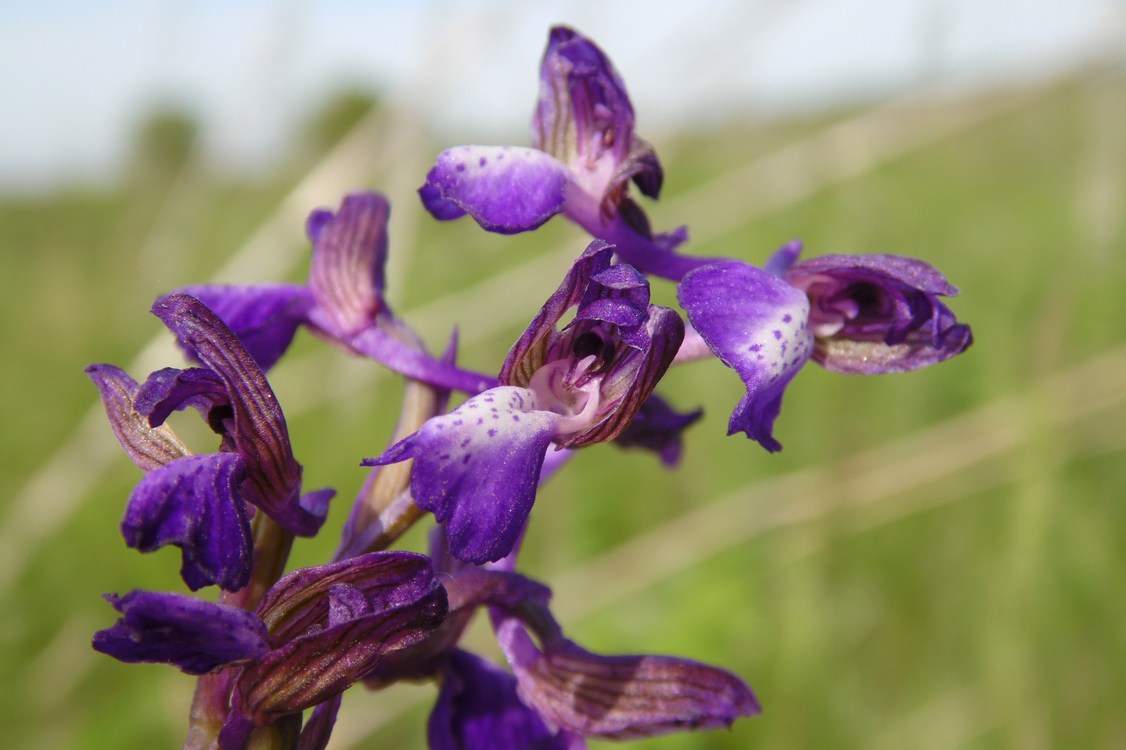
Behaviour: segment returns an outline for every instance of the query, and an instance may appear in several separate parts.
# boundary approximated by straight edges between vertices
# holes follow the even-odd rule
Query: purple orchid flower
[[[533,230],[560,212],[595,237],[613,244],[619,257],[641,271],[674,279],[709,260],[678,255],[674,249],[688,237],[683,227],[670,234],[653,234],[643,210],[627,196],[631,180],[646,197],[658,198],[664,175],[653,147],[634,134],[634,112],[622,80],[606,55],[592,42],[568,27],[552,27],[541,67],[541,87],[532,125],[532,148],[509,146],[460,146],[441,152],[419,193],[424,205],[436,219],[451,220],[469,214],[487,231],[510,234]]]
[[[383,465],[414,458],[410,487],[415,502],[448,526],[451,550],[457,558],[475,563],[499,559],[510,552],[529,514],[548,445],[571,448],[612,440],[624,431],[671,362],[683,337],[683,322],[673,310],[649,304],[649,285],[641,274],[627,264],[611,265],[612,250],[606,243],[593,241],[511,350],[500,373],[501,386],[475,396],[450,413],[427,421],[422,428],[364,465]],[[574,319],[560,331],[555,327],[570,309],[575,309]]]
[[[431,637],[444,620],[448,609],[446,595],[425,556],[406,552],[376,552],[332,564],[301,569],[282,577],[266,594],[254,613],[177,594],[139,591],[106,598],[123,615],[115,625],[94,635],[94,648],[121,661],[169,663],[190,674],[203,674],[226,668],[236,669],[228,685],[232,709],[223,733],[224,746],[242,747],[253,726],[265,726],[314,706],[328,708],[315,713],[306,729],[317,736],[320,747],[328,737],[340,694],[384,660]]]
[[[952,312],[937,298],[958,293],[935,268],[922,261],[893,255],[830,255],[795,264],[802,248],[796,241],[776,251],[763,270],[739,261],[716,262],[687,274],[678,288],[678,297],[694,329],[721,361],[740,375],[748,390],[730,417],[728,435],[742,431],[772,452],[782,447],[771,433],[786,385],[810,359],[835,372],[871,374],[912,370],[942,361],[963,351],[973,342],[969,326],[957,322]]]
[[[390,208],[386,199],[376,192],[366,192],[347,195],[335,213],[320,208],[310,213],[305,228],[313,247],[309,284],[205,285],[186,287],[178,291],[197,297],[210,307],[239,337],[263,370],[269,369],[290,345],[297,329],[303,325],[322,338],[352,354],[369,357],[396,372],[410,378],[475,394],[496,384],[495,379],[461,369],[428,356],[421,340],[392,313],[384,298],[384,268],[387,252],[387,224]]]
[[[120,369],[107,365],[92,365],[86,371],[98,388],[115,433],[131,458],[146,474],[131,495],[121,527],[127,545],[148,552],[170,543],[182,549],[182,579],[193,591],[212,583],[232,592],[248,584],[251,571],[253,550],[247,503],[260,508],[292,534],[314,535],[324,520],[332,489],[301,495],[301,466],[293,457],[284,418],[264,374],[236,336],[200,301],[187,295],[172,295],[158,299],[152,311],[195,352],[208,368],[158,370],[140,387]],[[219,452],[194,456],[163,422],[172,411],[190,406],[200,410],[223,439]]]

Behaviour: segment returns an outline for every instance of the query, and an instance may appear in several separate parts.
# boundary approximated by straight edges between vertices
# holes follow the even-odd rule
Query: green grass
[[[689,200],[694,191],[735,167],[824,132],[835,120],[732,127],[657,144],[666,165],[666,194],[649,212],[658,229],[684,222],[702,237],[689,251],[762,260],[777,244],[801,236],[809,252],[899,252],[930,260],[963,291],[951,306],[974,327],[976,343],[966,355],[925,372],[870,378],[838,377],[810,366],[789,389],[776,431],[786,450],[772,457],[741,437],[724,438],[727,415],[742,391],[735,374],[709,363],[671,372],[662,388],[679,407],[704,406],[707,417],[689,433],[683,466],[669,474],[646,454],[591,448],[540,494],[523,562],[526,571],[557,586],[557,612],[574,639],[599,652],[669,652],[724,664],[754,685],[766,712],[730,730],[656,739],[636,745],[651,748],[1102,748],[1126,745],[1126,604],[1120,589],[1126,570],[1126,380],[1110,361],[1042,388],[1041,383],[1126,345],[1126,135],[1126,82],[1112,79],[1074,82],[767,213],[750,202],[763,186],[748,184],[702,206]],[[3,511],[7,520],[33,473],[68,440],[96,398],[81,369],[94,360],[127,364],[160,327],[145,309],[160,291],[209,278],[271,213],[292,181],[236,185],[149,175],[149,182],[0,202],[6,273],[3,278]],[[178,558],[168,550],[144,558],[124,548],[116,527],[137,471],[120,454],[103,471],[96,463],[68,465],[82,493],[54,523],[51,497],[32,498],[44,536],[18,539],[21,568],[4,595],[0,677],[10,688],[0,706],[0,746],[15,748],[146,748],[180,744],[192,680],[166,667],[120,665],[89,650],[89,635],[115,618],[98,594],[140,587],[176,590]],[[357,460],[380,451],[394,422],[398,383],[305,337],[273,377],[311,487],[335,485],[342,495],[321,538],[297,545],[294,564],[313,564],[331,552],[350,497],[364,477]],[[438,225],[419,218],[412,194],[390,195],[405,229],[392,236],[392,254],[412,250],[392,299],[405,314],[553,249],[579,253],[586,241],[561,220],[528,237],[489,236],[467,221]],[[539,273],[451,318],[423,322],[435,346],[454,323],[462,330],[467,364],[492,370],[557,278]],[[404,715],[395,714],[355,747],[422,747],[426,692],[414,691]],[[374,723],[369,713],[397,699],[355,690],[346,703],[340,737]],[[404,155],[421,176],[438,143]],[[476,316],[496,316],[487,335],[475,334]]]

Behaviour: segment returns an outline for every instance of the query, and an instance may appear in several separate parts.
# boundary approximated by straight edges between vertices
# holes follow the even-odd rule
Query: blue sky
[[[566,22],[598,41],[614,59],[628,84],[645,131],[719,120],[736,113],[771,116],[929,87],[952,89],[1034,79],[1074,67],[1110,44],[1124,49],[1122,0],[698,0],[693,3],[628,2],[616,0],[522,3],[493,0],[283,0],[279,1],[159,0],[46,0],[0,5],[0,189],[39,188],[70,178],[111,178],[127,152],[138,117],[156,105],[170,103],[188,107],[204,121],[207,152],[215,161],[237,167],[261,165],[284,150],[303,114],[348,84],[377,90],[425,124],[459,141],[524,138],[536,88],[538,59],[550,24]]]

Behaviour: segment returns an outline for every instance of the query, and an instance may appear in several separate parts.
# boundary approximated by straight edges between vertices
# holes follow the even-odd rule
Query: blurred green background
[[[686,133],[641,133],[655,142],[667,170],[663,199],[646,205],[655,228],[689,225],[687,252],[763,260],[777,245],[799,236],[808,254],[896,252],[934,262],[963,292],[950,306],[974,328],[976,343],[965,355],[928,371],[858,379],[806,368],[788,391],[776,432],[786,450],[771,456],[741,437],[724,437],[727,415],[743,391],[736,375],[713,362],[671,371],[661,389],[678,408],[705,407],[705,419],[688,433],[682,466],[667,472],[650,455],[603,446],[584,451],[537,499],[522,569],[554,586],[557,615],[573,638],[596,652],[665,652],[722,664],[749,680],[764,705],[763,715],[721,731],[638,742],[644,748],[1106,748],[1126,746],[1126,504],[1126,131],[1126,83],[1121,70],[1093,69],[1059,80],[971,95],[916,96],[806,119],[734,122]],[[436,347],[458,326],[465,365],[495,372],[508,348],[587,240],[562,219],[529,236],[488,236],[467,220],[440,225],[423,216],[413,192],[442,142],[406,115],[358,93],[338,96],[316,113],[285,161],[253,181],[210,170],[198,155],[197,127],[189,114],[168,109],[145,120],[121,181],[0,198],[0,240],[3,244],[3,471],[0,475],[0,685],[0,746],[7,748],[153,748],[179,746],[194,680],[167,667],[119,664],[90,650],[90,635],[116,619],[99,594],[138,588],[178,590],[176,551],[143,557],[124,547],[116,526],[138,473],[117,447],[81,369],[91,362],[115,362],[137,377],[180,360],[147,307],[161,291],[211,279],[229,281],[304,280],[303,215],[355,188],[377,187],[393,200],[389,300]],[[391,431],[402,386],[396,379],[303,336],[272,376],[310,487],[335,486],[340,497],[320,538],[297,543],[294,565],[326,559],[364,473],[357,462],[381,451]],[[434,688],[427,685],[348,693],[332,748],[420,747]],[[470,641],[488,652],[489,633],[478,626]],[[672,303],[673,289],[658,282],[657,299]]]

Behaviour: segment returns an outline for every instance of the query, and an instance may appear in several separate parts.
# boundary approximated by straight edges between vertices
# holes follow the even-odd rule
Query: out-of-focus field
[[[727,730],[639,742],[648,748],[1108,748],[1126,745],[1126,282],[1126,80],[1104,74],[1051,86],[958,99],[920,99],[812,121],[747,125],[679,136],[649,133],[666,165],[666,193],[648,208],[655,228],[687,224],[693,236],[685,251],[762,260],[779,244],[800,236],[808,254],[897,252],[934,262],[962,291],[951,307],[974,328],[976,343],[966,355],[925,372],[868,378],[838,376],[808,367],[789,389],[776,430],[785,451],[771,456],[743,437],[724,437],[728,412],[742,393],[737,376],[715,363],[697,363],[669,373],[662,390],[681,409],[703,405],[706,418],[689,432],[682,466],[665,472],[652,456],[603,446],[586,450],[539,495],[523,560],[524,570],[555,587],[557,614],[572,637],[598,652],[668,652],[726,665],[755,686],[765,713]],[[491,371],[587,240],[561,219],[526,237],[489,236],[468,221],[438,225],[421,214],[414,191],[442,143],[427,142],[414,124],[377,110],[335,145],[306,149],[267,181],[237,184],[218,180],[196,161],[144,153],[117,189],[76,189],[0,202],[3,440],[0,482],[0,685],[0,746],[7,748],[154,748],[180,745],[193,680],[168,667],[122,665],[89,649],[90,635],[116,618],[99,594],[136,588],[179,589],[174,549],[145,557],[125,548],[116,526],[138,472],[118,449],[81,369],[90,362],[119,363],[137,377],[180,361],[146,308],[161,291],[206,280],[302,280],[306,272],[303,214],[361,186],[385,190],[394,204],[389,295],[395,309],[438,347],[456,324],[465,365]],[[313,564],[330,554],[351,498],[365,475],[357,462],[383,448],[397,411],[398,381],[302,335],[273,376],[310,487],[336,486],[340,495],[321,538],[297,543],[293,564]],[[355,689],[346,698],[333,748],[422,747],[432,686],[408,686],[377,694]],[[479,626],[471,643],[488,650],[488,632]],[[673,289],[658,283],[657,299],[672,302]]]

